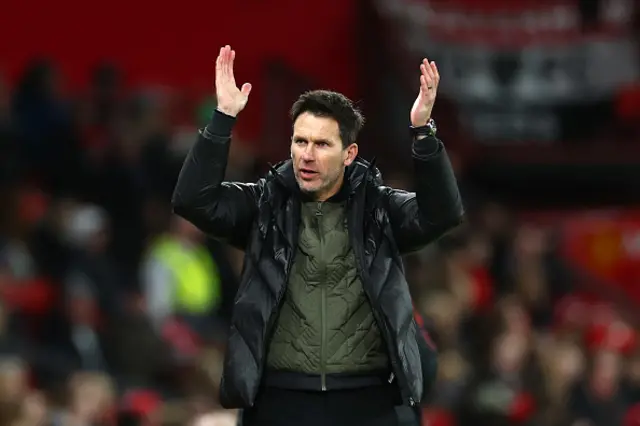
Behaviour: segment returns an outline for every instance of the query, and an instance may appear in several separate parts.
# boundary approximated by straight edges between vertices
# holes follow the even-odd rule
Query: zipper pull
[[[317,216],[322,216],[322,202],[318,202],[317,205],[316,217]]]
[[[391,371],[388,381],[390,383],[392,383],[395,377],[395,374],[392,372]]]

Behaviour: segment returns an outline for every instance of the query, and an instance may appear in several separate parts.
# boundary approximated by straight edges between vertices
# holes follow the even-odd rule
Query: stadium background
[[[408,112],[418,87],[416,63],[424,56],[437,61],[443,77],[435,112],[440,134],[452,155],[469,215],[469,225],[405,261],[414,299],[440,352],[440,373],[424,412],[424,425],[640,425],[640,358],[637,343],[640,267],[640,86],[638,4],[631,0],[484,0],[326,0],[322,2],[284,0],[188,1],[179,3],[113,0],[107,4],[62,0],[56,2],[5,0],[0,24],[0,423],[9,425],[232,424],[234,414],[215,407],[225,329],[243,256],[207,239],[170,214],[169,197],[184,154],[213,107],[213,64],[219,46],[230,43],[238,53],[236,79],[254,84],[249,104],[239,119],[228,171],[229,179],[254,180],[268,165],[287,155],[290,126],[286,110],[301,91],[320,87],[341,91],[358,101],[369,121],[359,143],[366,157],[376,156],[388,184],[410,189]],[[194,262],[205,271],[198,279],[205,303],[195,303],[180,292],[179,262]],[[168,240],[175,250],[168,258],[155,249]],[[212,264],[197,257],[203,248]]]

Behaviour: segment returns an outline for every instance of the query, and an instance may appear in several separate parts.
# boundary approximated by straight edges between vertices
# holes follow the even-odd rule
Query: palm
[[[437,90],[440,78],[435,62],[430,62],[425,58],[421,64],[420,89],[419,93],[414,103],[410,113],[410,118],[412,125],[416,127],[426,125],[430,118],[436,98]]]
[[[415,101],[411,110],[410,117],[412,125],[416,126],[421,126],[426,124],[430,118],[432,106],[430,108],[429,106],[427,98],[423,93],[421,89],[419,94]]]
[[[233,64],[235,57],[235,51],[231,50],[230,46],[226,46],[221,49],[218,57],[216,61],[216,76],[215,83],[216,87],[217,107],[221,112],[234,117],[244,108],[248,100],[248,97],[251,90],[251,85],[247,83],[243,84],[241,90],[237,87],[234,75]]]

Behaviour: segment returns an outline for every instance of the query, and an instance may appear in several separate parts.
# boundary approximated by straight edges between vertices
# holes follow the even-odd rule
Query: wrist
[[[235,111],[231,109],[219,106],[217,106],[216,109],[219,112],[227,116],[234,118],[236,118],[239,112],[240,111]]]
[[[419,126],[412,125],[410,128],[411,133],[414,139],[419,140],[424,139],[428,137],[436,137],[437,128],[434,119],[429,119],[425,125]]]
[[[413,127],[419,127],[427,125],[431,121],[432,117],[433,105],[429,106],[424,105],[420,110],[414,111],[410,114],[410,120]]]
[[[425,120],[421,120],[416,122],[411,122],[411,126],[415,128],[427,126],[430,120],[430,117]]]

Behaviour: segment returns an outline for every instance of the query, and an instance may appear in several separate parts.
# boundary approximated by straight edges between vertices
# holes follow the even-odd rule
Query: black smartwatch
[[[413,137],[416,138],[420,136],[433,137],[436,135],[437,129],[434,119],[429,119],[426,125],[422,126],[415,127],[410,125],[410,130]]]

